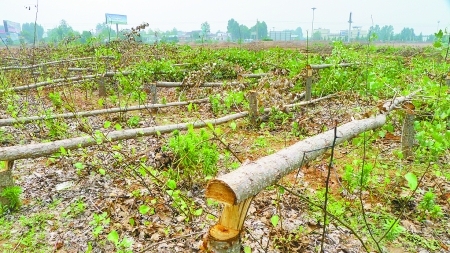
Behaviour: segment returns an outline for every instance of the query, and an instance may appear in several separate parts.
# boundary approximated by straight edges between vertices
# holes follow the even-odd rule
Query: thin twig
[[[327,225],[327,206],[328,200],[329,182],[331,174],[331,168],[333,165],[334,152],[337,138],[337,119],[335,122],[334,135],[333,142],[331,147],[331,151],[330,162],[328,168],[327,177],[326,181],[324,207],[323,205],[324,215],[324,222],[322,234],[321,248],[321,252],[324,252],[324,247],[325,237]]]

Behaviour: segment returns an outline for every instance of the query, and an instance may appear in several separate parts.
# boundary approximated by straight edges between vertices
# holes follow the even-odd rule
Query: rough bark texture
[[[195,104],[208,102],[210,100],[207,98],[203,99],[181,102],[177,102],[162,104],[150,104],[134,106],[126,107],[120,107],[97,110],[79,112],[75,113],[71,113],[57,114],[49,116],[35,116],[16,118],[0,119],[0,126],[8,126],[13,125],[17,123],[23,123],[21,124],[29,123],[34,121],[50,119],[62,118],[66,118],[85,117],[111,113],[126,112],[131,111],[148,109],[161,108],[175,106],[187,105],[191,103]]]
[[[45,143],[33,144],[0,148],[0,161],[8,161],[20,159],[50,155],[60,151],[60,147],[64,147],[66,149],[76,149],[89,146],[97,145],[97,140],[91,136],[84,136],[80,137],[68,139]],[[195,128],[204,127],[209,123],[214,125],[221,124],[247,116],[249,112],[243,112],[216,119],[186,123],[174,124],[161,126],[115,131],[109,133],[104,137],[108,140],[113,141],[136,138],[142,136],[146,136],[156,134],[157,132],[162,133],[171,132],[175,130],[187,130],[189,125],[193,125]]]

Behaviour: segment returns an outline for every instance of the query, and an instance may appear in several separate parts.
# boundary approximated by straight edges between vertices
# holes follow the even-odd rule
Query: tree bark
[[[207,198],[211,198],[223,203],[230,205],[236,205],[249,198],[255,195],[267,187],[272,185],[286,175],[306,162],[314,159],[325,152],[329,148],[333,141],[334,137],[334,130],[330,130],[324,133],[308,138],[278,152],[262,158],[240,167],[236,170],[212,180],[208,184],[205,194]],[[352,138],[363,132],[380,127],[386,123],[386,115],[395,108],[399,104],[409,99],[421,90],[418,90],[405,97],[399,97],[387,102],[383,106],[383,113],[376,116],[376,117],[352,121],[337,128],[338,138],[336,141],[336,145]]]
[[[94,116],[104,114],[123,112],[133,111],[146,109],[161,108],[175,106],[188,105],[191,103],[195,104],[208,102],[210,100],[207,98],[203,99],[181,102],[176,102],[164,104],[150,104],[134,106],[126,107],[120,107],[112,108],[97,110],[87,111],[72,113],[57,114],[49,116],[36,116],[16,118],[0,119],[0,126],[8,126],[13,125],[17,123],[23,123],[21,124],[29,123],[34,121],[51,119],[64,118],[86,117],[90,116]]]
[[[49,155],[59,152],[61,147],[68,149],[76,149],[96,145],[98,145],[97,140],[91,136],[83,136],[74,138],[45,143],[44,143],[5,147],[0,148],[0,161],[8,161],[27,158],[38,157]],[[247,116],[248,112],[239,113],[215,119],[185,123],[167,125],[144,128],[122,130],[109,132],[105,137],[108,141],[115,141],[153,135],[157,133],[164,133],[171,132],[175,130],[187,130],[189,125],[193,125],[196,128],[205,127],[209,123],[213,125],[221,124]]]
[[[237,77],[246,78],[258,78],[263,77],[269,75],[268,73],[261,73],[257,74],[241,74]]]
[[[187,85],[183,85],[183,83],[181,82],[167,82],[159,81],[157,82],[156,83],[156,87],[190,87]],[[200,84],[199,87],[219,87],[224,86],[224,82],[207,82]],[[239,83],[237,82],[233,82],[229,83],[225,83],[228,85],[235,85]]]
[[[335,67],[347,67],[355,65],[358,65],[358,63],[343,63],[339,64],[319,64],[321,65],[312,64],[310,65],[312,69],[322,69],[329,68],[334,66]]]
[[[329,148],[333,141],[334,137],[334,129],[327,132],[308,138],[278,152],[268,156],[259,159],[242,166],[236,170],[212,180],[208,184],[205,194],[207,198],[211,198],[217,201],[230,205],[236,205],[245,200],[257,194],[265,188],[274,184],[283,177],[303,164],[314,159],[325,152]],[[365,131],[377,128],[383,125],[386,120],[386,115],[382,114],[374,118],[353,121],[338,127],[337,132],[339,137],[336,142],[336,145],[350,139]]]
[[[314,159],[323,153],[334,144],[337,145],[356,136],[362,132],[380,127],[386,122],[386,115],[400,103],[408,99],[418,92],[418,90],[408,96],[397,98],[384,104],[382,108],[383,113],[371,118],[349,122],[337,128],[304,140],[271,155],[263,157],[255,161],[244,164],[236,170],[209,181],[205,194],[206,198],[213,199],[224,204],[224,210],[219,220],[218,224],[210,228],[205,244],[209,247],[206,249],[215,252],[240,252],[240,235],[239,231],[242,231],[242,227],[236,227],[237,220],[244,222],[248,208],[242,208],[243,205],[249,206],[253,197],[261,191],[277,182],[283,177],[303,164]],[[338,137],[335,141],[335,129]],[[234,209],[234,213],[229,211]]]
[[[77,61],[82,60],[94,59],[97,57],[85,57],[83,58],[79,58],[63,60],[49,62],[32,65],[26,66],[12,66],[4,67],[0,68],[0,70],[4,70],[21,69],[28,69],[37,68],[42,66],[53,65],[65,62]],[[113,56],[102,56],[99,58],[114,59],[116,58]]]

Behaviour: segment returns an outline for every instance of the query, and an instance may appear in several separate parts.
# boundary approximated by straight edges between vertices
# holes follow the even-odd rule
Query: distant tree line
[[[22,30],[20,38],[27,43],[35,43],[45,42],[52,43],[69,42],[86,43],[93,39],[103,42],[118,38],[125,38],[125,34],[128,30],[122,30],[117,34],[115,28],[105,23],[96,24],[95,31],[85,31],[79,32],[74,30],[65,20],[61,20],[58,26],[52,29],[47,30],[45,39],[44,36],[44,27],[38,24],[32,23],[26,23],[22,24]],[[420,42],[425,41],[432,42],[436,40],[435,35],[423,36],[422,33],[416,34],[413,28],[404,27],[399,33],[394,33],[394,27],[391,25],[382,26],[376,25],[369,28],[368,36],[357,37],[356,40],[366,40],[370,38],[373,41],[387,42],[392,41],[415,42]],[[235,41],[243,41],[248,39],[261,40],[270,40],[270,35],[266,22],[257,20],[255,25],[250,27],[240,24],[233,18],[228,21],[227,28],[227,32],[232,37],[228,40]],[[150,38],[154,41],[169,42],[179,42],[179,32],[175,27],[172,30],[164,31],[148,29],[140,32],[142,37]],[[206,41],[210,40],[211,28],[209,22],[203,22],[198,30],[189,33],[193,41]],[[291,32],[291,35],[296,35],[295,39],[304,39],[302,29],[303,28],[299,27],[294,30],[283,30],[283,32]],[[320,40],[321,36],[320,31],[313,34],[313,40]]]
[[[431,42],[435,40],[434,35],[429,36],[425,39],[422,33],[418,34],[419,35],[415,34],[414,29],[406,27],[401,30],[400,33],[395,34],[393,25],[386,25],[382,27],[375,25],[376,26],[371,26],[369,30],[368,37],[374,34],[377,36],[372,37],[373,41],[377,41],[384,42],[392,41],[413,42],[425,42],[423,41]],[[363,38],[366,39],[368,38]]]
[[[264,22],[257,21],[255,25],[250,28],[242,24],[239,24],[236,20],[232,19],[228,20],[227,31],[231,35],[231,39],[234,41],[242,41],[246,39],[251,39],[262,40],[268,38],[268,31],[267,24],[263,21]]]

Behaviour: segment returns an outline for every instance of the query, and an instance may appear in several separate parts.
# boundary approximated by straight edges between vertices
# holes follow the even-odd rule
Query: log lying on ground
[[[0,148],[0,161],[8,161],[50,155],[60,151],[60,147],[64,147],[66,149],[74,149],[96,145],[97,145],[97,141],[90,136],[83,136],[74,138],[45,143],[34,144],[6,147]],[[145,128],[133,129],[118,131],[114,131],[107,134],[106,138],[111,141],[136,138],[136,137],[152,135],[158,132],[161,133],[166,133],[175,130],[186,130],[188,125],[192,125],[196,128],[205,127],[206,123],[217,124],[222,124],[234,120],[245,117],[250,113],[245,111],[243,112],[226,116],[216,119],[212,119],[199,122],[184,123]],[[304,103],[298,103],[294,106],[299,106],[316,102],[325,98],[320,98],[318,99],[309,101]],[[267,108],[263,111],[269,112],[273,109]],[[289,108],[293,106],[285,105]],[[327,98],[331,97],[331,95],[326,97]]]
[[[10,91],[14,91],[15,92],[32,89],[40,87],[58,83],[72,81],[87,80],[92,79],[98,77],[98,75],[88,75],[86,76],[80,76],[65,78],[54,79],[54,80],[36,83],[23,86],[20,86],[11,88],[4,90],[0,90],[0,94]]]
[[[125,72],[108,72],[101,74],[96,74],[81,76],[62,78],[56,79],[49,81],[42,82],[15,87],[4,90],[0,90],[0,94],[4,93],[8,91],[12,91],[17,92],[36,88],[51,85],[57,83],[72,81],[93,79],[99,77],[112,77],[119,74],[126,76],[132,73],[127,71]],[[179,87],[183,86],[190,87],[181,83],[183,82],[156,82],[156,87]],[[225,82],[205,82],[207,83],[200,84],[199,87],[216,87],[223,86]],[[239,84],[238,82],[225,83],[227,84],[234,85]]]
[[[258,78],[263,77],[269,75],[268,73],[261,73],[257,74],[239,74],[238,77],[247,78]]]
[[[69,68],[66,70],[71,71],[82,71],[91,72],[95,71],[94,69],[90,68]]]
[[[360,63],[343,63],[339,64],[312,64],[310,65],[312,69],[322,69],[329,68],[334,66],[335,67],[347,67],[355,65],[357,65]]]
[[[97,57],[82,57],[84,58],[79,58],[63,60],[49,62],[37,64],[26,66],[12,66],[4,67],[0,68],[0,70],[4,70],[21,69],[29,69],[36,68],[44,66],[57,64],[61,63],[68,62],[83,60],[95,59]],[[115,59],[115,57],[113,56],[102,56],[99,58],[106,59]]]
[[[68,139],[45,143],[23,145],[0,148],[0,161],[8,161],[50,155],[60,151],[60,147],[64,147],[66,149],[76,149],[96,145],[98,145],[97,140],[91,136],[82,136]],[[113,131],[106,134],[105,138],[110,141],[114,141],[137,138],[137,137],[153,135],[157,133],[164,133],[171,132],[175,130],[187,130],[189,125],[193,125],[194,128],[204,127],[208,124],[216,125],[221,124],[247,116],[249,112],[243,112],[215,119],[185,123],[134,129],[130,129],[118,131]]]
[[[220,87],[226,85],[236,85],[240,83],[238,82],[206,82],[201,84],[197,87]],[[156,87],[193,87],[188,85],[183,85],[183,83],[181,82],[165,82],[160,81],[156,82]]]
[[[273,154],[248,163],[244,164],[236,170],[209,181],[205,194],[206,197],[225,204],[223,211],[218,223],[209,229],[206,243],[209,249],[215,252],[239,252],[240,237],[240,233],[243,229],[243,223],[248,209],[249,203],[254,196],[267,187],[274,184],[287,174],[298,168],[303,164],[316,158],[327,150],[333,143],[335,137],[334,129],[307,139],[306,139]],[[397,105],[409,99],[421,90],[418,90],[405,97],[400,97],[388,102],[383,105],[383,113],[371,118],[353,121],[345,124],[337,128],[337,134],[336,145],[352,138],[365,131],[377,128],[385,124],[387,115],[391,110],[395,109]],[[225,248],[223,248],[224,242],[226,242]]]
[[[23,123],[21,124],[29,123],[34,121],[51,119],[66,118],[84,117],[93,116],[104,114],[123,112],[133,111],[146,109],[161,108],[175,106],[187,105],[191,103],[194,104],[204,103],[209,101],[209,98],[202,99],[182,102],[175,102],[164,104],[149,104],[133,106],[125,107],[120,107],[112,108],[97,110],[87,111],[72,113],[68,113],[58,114],[47,116],[36,116],[16,118],[0,119],[0,126],[8,126],[13,125],[17,123]]]
[[[72,81],[85,80],[93,79],[99,77],[111,77],[117,74],[128,75],[132,72],[105,72],[107,73],[99,74],[95,74],[83,76],[79,76],[63,78],[56,79],[48,81],[30,84],[22,86],[15,87],[4,90],[0,90],[0,94],[4,93],[8,91],[12,91],[16,92],[26,90],[32,89],[45,86],[51,85],[57,83]]]

